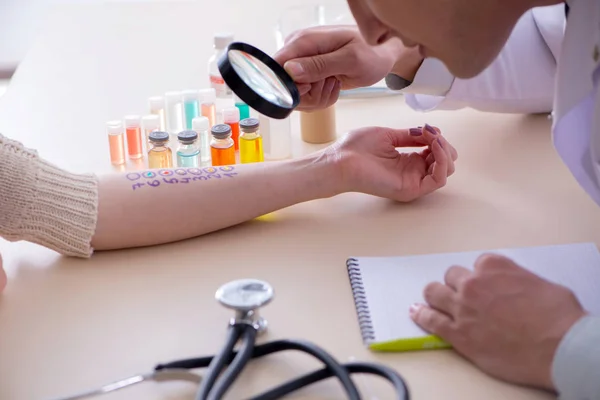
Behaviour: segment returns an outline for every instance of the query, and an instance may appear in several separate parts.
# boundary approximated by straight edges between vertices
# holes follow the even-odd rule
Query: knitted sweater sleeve
[[[40,158],[36,151],[25,148],[22,144],[0,135],[0,236],[9,241],[19,241],[24,240],[38,244],[68,256],[89,257],[92,253],[91,240],[96,228],[98,205],[98,181],[96,176],[91,174],[76,174],[70,173]]]

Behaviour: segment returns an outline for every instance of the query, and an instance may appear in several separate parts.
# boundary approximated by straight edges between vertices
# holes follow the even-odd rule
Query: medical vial
[[[165,93],[166,121],[166,130],[172,137],[176,137],[177,133],[183,130],[183,110],[182,93],[179,91],[173,91]]]
[[[263,162],[264,158],[262,140],[259,130],[259,120],[255,118],[248,118],[240,121],[240,125],[241,133],[239,138],[240,148],[240,163],[246,163]]]
[[[186,90],[182,92],[183,107],[185,124],[185,130],[192,130],[192,120],[199,116],[200,109],[199,108],[199,90]]]
[[[192,129],[197,133],[200,151],[200,162],[206,162],[210,161],[211,157],[211,150],[210,148],[211,136],[209,132],[210,128],[210,120],[206,117],[196,117],[192,122]]]
[[[301,139],[305,142],[315,144],[322,144],[331,142],[336,140],[337,136],[336,127],[336,118],[335,105],[330,106],[330,107],[312,112],[300,112]]]
[[[150,141],[150,148],[148,152],[148,164],[150,169],[167,168],[173,168],[172,151],[168,146],[169,142],[169,133],[162,131],[155,131],[150,133],[149,139]]]
[[[240,112],[238,108],[234,107],[230,107],[223,110],[223,122],[231,127],[231,135],[234,142],[235,150],[239,150],[239,137],[240,129],[239,125],[240,119]]]
[[[106,124],[106,128],[108,136],[109,142],[109,149],[111,164],[116,165],[121,165],[125,163],[125,153],[124,130],[123,125],[121,121],[116,120],[114,121],[108,121]]]
[[[292,157],[291,121],[289,117],[281,120],[267,117],[263,115],[259,116],[261,136],[263,144],[264,160],[273,161],[285,159]]]
[[[227,33],[223,33],[214,35],[214,54],[209,58],[208,65],[210,86],[215,90],[217,98],[231,98],[232,92],[223,79],[218,68],[218,61],[225,51],[228,45],[233,42],[234,38],[233,34]]]
[[[147,149],[151,148],[150,147],[149,138],[149,134],[154,131],[162,131],[160,121],[160,116],[158,115],[153,114],[142,117],[141,123]]]
[[[214,88],[208,89],[203,89],[199,91],[199,95],[201,111],[201,116],[208,118],[209,122],[209,128],[217,124],[216,101],[216,92]]]
[[[165,100],[163,96],[153,96],[148,99],[149,110],[150,114],[159,116],[160,125],[159,130],[162,131],[166,131],[166,117],[165,104]]]
[[[139,116],[135,115],[129,115],[124,118],[127,143],[128,154],[130,159],[137,159],[142,158],[143,154],[143,148],[141,130],[141,121]]]
[[[238,108],[240,115],[240,120],[244,120],[245,119],[250,118],[250,110],[249,106],[245,103],[238,97],[234,94],[234,103],[236,108]]]
[[[193,130],[186,130],[178,133],[178,140],[179,144],[177,150],[177,165],[180,167],[198,167],[200,164],[200,156],[201,150],[198,141],[198,134]]]
[[[212,138],[210,146],[211,146],[211,157],[213,166],[218,166],[231,165],[235,164],[235,152],[233,139],[231,137],[231,127],[226,124],[218,124],[213,126],[211,130]]]

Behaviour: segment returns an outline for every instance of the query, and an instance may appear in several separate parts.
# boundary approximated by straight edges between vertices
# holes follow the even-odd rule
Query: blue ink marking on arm
[[[132,189],[135,190],[139,188],[140,188],[146,184],[143,183],[134,183],[136,184],[132,185]]]
[[[134,181],[140,179],[141,175],[138,173],[128,173],[126,176],[127,179],[131,181]]]
[[[168,184],[175,184],[179,183],[179,180],[176,178],[166,179],[168,178],[163,178],[163,181]]]
[[[180,183],[187,183],[185,184],[189,183],[190,179],[191,178],[181,178]]]
[[[197,168],[191,168],[187,170],[189,171],[188,172],[193,175],[202,175],[203,171]]]
[[[230,178],[231,178],[235,175],[236,175],[238,174],[234,172],[232,173],[225,173],[224,175]]]
[[[147,171],[143,173],[143,176],[148,179],[151,179],[156,177],[156,173],[152,171]]]

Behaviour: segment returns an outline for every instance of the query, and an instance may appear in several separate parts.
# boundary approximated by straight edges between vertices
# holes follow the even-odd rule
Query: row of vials
[[[168,92],[163,96],[155,96],[148,99],[149,114],[144,116],[129,115],[120,120],[108,121],[106,127],[108,135],[111,164],[118,166],[126,164],[127,158],[136,161],[147,157],[148,168],[195,167],[202,165],[230,165],[238,162],[245,163],[291,158],[291,128],[289,119],[283,120],[275,120],[261,115],[251,116],[254,111],[236,97],[230,106],[217,110],[217,101],[215,88],[208,89]]]

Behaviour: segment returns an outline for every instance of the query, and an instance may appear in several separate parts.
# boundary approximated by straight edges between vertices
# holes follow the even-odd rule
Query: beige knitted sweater
[[[39,244],[65,255],[84,257],[88,257],[92,254],[91,241],[97,223],[98,193],[98,178],[91,174],[72,174],[41,159],[35,151],[26,148],[20,143],[0,135],[0,236],[10,241],[18,241],[23,240]]]

